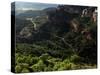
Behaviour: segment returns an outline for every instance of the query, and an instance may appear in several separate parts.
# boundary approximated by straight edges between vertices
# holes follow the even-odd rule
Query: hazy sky
[[[28,2],[16,2],[16,10],[39,10],[44,9],[50,7],[56,7],[58,5],[56,4],[50,4],[40,3]]]

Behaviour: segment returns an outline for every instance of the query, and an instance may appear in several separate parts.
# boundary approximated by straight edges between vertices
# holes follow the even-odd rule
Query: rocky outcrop
[[[92,21],[95,22],[97,21],[97,8],[95,7],[91,7],[83,9],[81,16],[82,17],[87,17],[91,18]]]

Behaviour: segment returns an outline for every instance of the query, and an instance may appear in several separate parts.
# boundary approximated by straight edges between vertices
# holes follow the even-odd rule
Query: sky
[[[48,4],[42,3],[30,2],[22,2],[20,1],[19,3],[19,1],[15,3],[16,5],[16,10],[40,10],[50,7],[57,7],[57,4]]]

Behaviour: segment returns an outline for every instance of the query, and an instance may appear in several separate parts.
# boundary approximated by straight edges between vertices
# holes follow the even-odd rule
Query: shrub
[[[16,63],[24,63],[25,62],[23,57],[19,57],[16,59]]]
[[[42,54],[39,58],[43,60],[44,61],[51,58],[51,55],[50,57],[48,53],[44,53],[46,54]]]
[[[77,63],[81,61],[81,57],[75,54],[71,56],[70,59],[71,62]]]
[[[54,71],[59,69],[60,67],[61,62],[56,62],[53,68]]]
[[[30,65],[35,64],[39,61],[39,57],[32,57],[30,60]]]
[[[37,64],[32,65],[31,67],[34,72],[39,71],[44,71],[44,69],[46,66],[42,60],[39,60]]]
[[[29,64],[25,63],[19,63],[22,68],[28,68],[29,66]]]
[[[21,72],[23,73],[27,73],[30,72],[27,68],[23,68]]]
[[[22,69],[20,65],[16,65],[15,70],[16,73],[20,73]]]

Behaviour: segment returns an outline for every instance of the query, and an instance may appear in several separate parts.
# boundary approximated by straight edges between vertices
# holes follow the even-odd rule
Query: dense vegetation
[[[69,13],[65,11],[66,7],[67,6],[59,6],[59,10],[58,8],[57,11],[50,11],[47,13],[48,17],[48,20],[45,21],[45,18],[44,21],[46,22],[41,23],[41,21],[43,18],[37,20],[40,20],[39,26],[38,30],[36,30],[32,29],[32,25],[30,29],[32,31],[27,33],[27,34],[31,33],[31,36],[28,38],[24,38],[18,39],[16,46],[16,50],[15,61],[16,59],[15,68],[15,72],[19,73],[22,72],[31,72],[50,71],[55,71],[68,70],[83,69],[96,68],[97,66],[97,26],[95,21],[94,23],[91,19],[91,17],[86,17],[88,16],[81,17],[81,14],[77,13]],[[80,8],[84,9],[81,7],[80,7]],[[75,23],[76,27],[74,25]],[[28,28],[30,27],[29,25]]]

